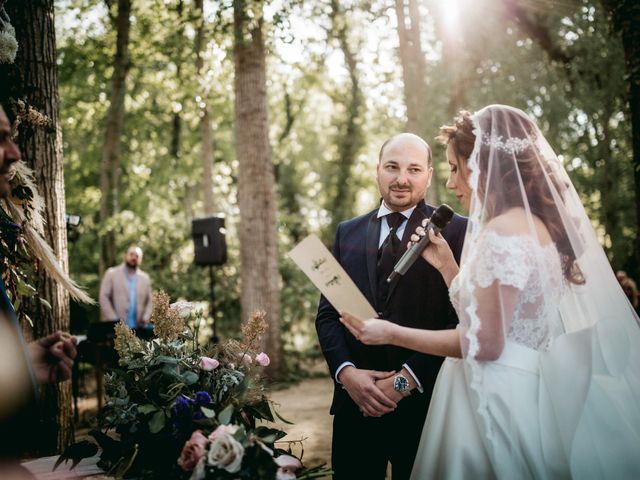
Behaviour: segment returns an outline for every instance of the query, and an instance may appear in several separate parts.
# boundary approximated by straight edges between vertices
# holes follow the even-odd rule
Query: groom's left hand
[[[389,376],[391,377],[375,381],[376,385],[386,396],[392,400],[397,403],[403,399],[403,395],[399,392],[394,389],[394,376]],[[408,379],[409,383],[409,389],[412,390],[417,387],[415,381],[406,369],[403,368],[400,372],[404,377]]]

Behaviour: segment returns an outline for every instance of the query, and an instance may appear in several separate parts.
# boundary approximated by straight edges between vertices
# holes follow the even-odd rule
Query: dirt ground
[[[333,417],[328,414],[333,392],[333,385],[330,377],[322,377],[305,380],[292,387],[271,393],[270,397],[275,404],[275,408],[282,417],[295,424],[274,423],[276,427],[286,431],[288,435],[282,440],[295,440],[304,439],[304,450],[303,463],[308,466],[313,466],[324,463],[330,467],[332,422]],[[300,445],[293,445],[292,449],[296,454],[300,454]]]

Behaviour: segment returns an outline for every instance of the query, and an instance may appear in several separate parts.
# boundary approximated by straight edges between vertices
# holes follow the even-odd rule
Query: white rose
[[[207,460],[209,465],[224,469],[231,473],[236,473],[240,470],[244,453],[244,448],[229,432],[221,432],[210,444]]]

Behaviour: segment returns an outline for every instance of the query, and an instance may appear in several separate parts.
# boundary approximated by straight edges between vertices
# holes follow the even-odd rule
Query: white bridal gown
[[[633,478],[638,473],[640,462],[629,461],[629,444],[620,461],[598,458],[603,451],[623,441],[633,442],[636,434],[632,432],[620,441],[620,429],[626,418],[637,416],[640,403],[623,402],[625,410],[614,415],[619,426],[607,429],[608,414],[597,413],[614,411],[615,396],[605,391],[612,386],[606,385],[598,392],[566,389],[553,379],[547,381],[546,370],[551,378],[555,365],[576,365],[576,353],[562,340],[559,303],[564,281],[558,253],[553,243],[543,246],[528,236],[503,236],[491,231],[485,231],[477,246],[484,255],[474,255],[471,261],[463,266],[451,286],[450,293],[455,309],[466,308],[467,313],[476,306],[463,296],[469,294],[468,285],[487,287],[495,281],[518,288],[518,301],[502,354],[496,361],[474,361],[447,357],[439,373],[412,473],[412,480],[443,479]],[[562,419],[555,418],[548,400],[553,395],[567,397],[570,413],[573,406],[583,413],[583,420],[572,422],[575,435],[567,442],[563,442]],[[578,349],[588,348],[589,338],[583,334]],[[640,441],[633,448],[640,457]],[[630,403],[636,411],[628,411]],[[468,278],[473,271],[476,278]],[[578,365],[575,375],[580,376]]]

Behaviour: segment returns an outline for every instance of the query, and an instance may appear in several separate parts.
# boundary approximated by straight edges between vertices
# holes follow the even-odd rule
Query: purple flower
[[[202,391],[198,391],[195,395],[195,404],[200,406],[204,406],[210,404],[212,401],[212,399],[208,392]]]
[[[180,415],[191,412],[191,403],[189,398],[182,395],[180,395],[176,398],[174,407],[176,414]]]
[[[196,411],[192,416],[192,419],[195,421],[200,420],[205,417],[201,411]]]

